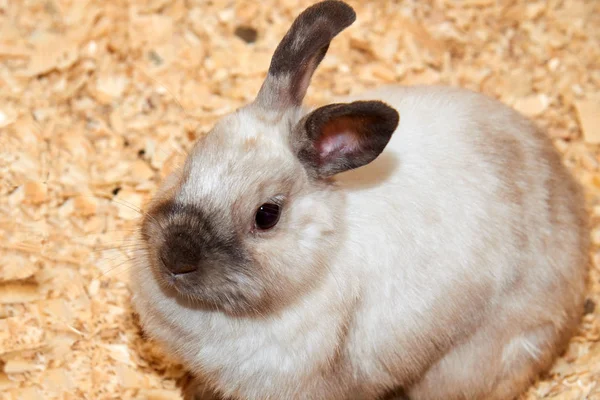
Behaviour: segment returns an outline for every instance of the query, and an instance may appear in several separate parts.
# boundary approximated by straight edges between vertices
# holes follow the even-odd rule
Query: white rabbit
[[[301,105],[312,75],[325,54],[333,37],[356,20],[354,11],[341,1],[322,1],[300,14],[274,53],[268,75],[255,101],[220,120],[193,148],[183,168],[166,180],[143,218],[141,232],[145,249],[140,253],[132,276],[134,303],[145,332],[180,358],[196,380],[198,398],[368,400],[394,396],[416,399],[510,399],[520,394],[561,353],[577,326],[582,313],[588,261],[588,225],[582,190],[563,165],[550,140],[529,120],[495,100],[463,89],[443,87],[387,87],[311,111]]]

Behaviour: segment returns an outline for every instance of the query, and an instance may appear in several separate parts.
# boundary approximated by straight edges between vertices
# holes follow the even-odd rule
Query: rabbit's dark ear
[[[356,15],[353,9],[344,2],[336,0],[327,0],[318,3],[304,10],[296,19],[276,49],[272,58],[267,77],[258,94],[256,101],[260,106],[270,109],[281,109],[301,104],[305,95],[313,73],[325,55],[333,38],[344,29],[349,26],[355,21]]]
[[[292,147],[297,156],[311,176],[318,179],[329,177],[341,172],[360,167],[369,163],[376,159],[386,147],[398,125],[400,116],[395,109],[380,101],[356,101],[351,103],[333,104],[316,109],[301,120],[295,128],[292,134],[291,141]]]

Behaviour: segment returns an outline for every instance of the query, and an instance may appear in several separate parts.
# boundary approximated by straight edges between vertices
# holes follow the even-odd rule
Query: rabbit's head
[[[334,257],[343,235],[343,195],[332,186],[331,177],[338,173],[370,163],[383,151],[399,121],[398,113],[382,102],[370,101],[326,105],[305,115],[302,103],[312,75],[324,56],[333,37],[355,20],[355,12],[343,2],[328,0],[312,6],[299,15],[275,51],[266,80],[253,102],[218,121],[212,130],[194,146],[181,170],[165,182],[150,206],[142,222],[142,235],[146,250],[147,263],[165,289],[200,306],[236,315],[263,314],[284,306],[317,285],[327,271],[330,257]]]

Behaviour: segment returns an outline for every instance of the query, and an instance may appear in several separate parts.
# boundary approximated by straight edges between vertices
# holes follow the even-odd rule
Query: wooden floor
[[[178,399],[177,382],[183,372],[154,345],[142,339],[131,309],[128,285],[129,256],[138,244],[132,239],[139,213],[163,176],[177,164],[196,138],[206,133],[218,116],[252,100],[264,78],[271,54],[294,17],[310,2],[295,0],[230,1],[186,0],[0,0],[0,399]],[[495,0],[452,0],[352,1],[359,20],[334,41],[313,82],[306,101],[318,105],[340,94],[352,93],[387,82],[456,84],[484,92],[516,107],[547,129],[571,170],[586,187],[594,224],[593,242],[600,244],[600,28],[600,0],[531,1]],[[564,357],[525,395],[526,399],[600,399],[600,306],[600,256],[596,247],[585,320]]]

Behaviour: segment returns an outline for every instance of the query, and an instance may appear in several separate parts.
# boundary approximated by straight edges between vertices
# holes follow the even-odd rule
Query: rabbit
[[[532,121],[490,96],[457,87],[385,85],[317,108],[302,104],[311,79],[334,38],[357,19],[354,9],[342,1],[328,0],[313,4],[299,14],[275,50],[265,79],[254,100],[217,121],[210,132],[194,143],[183,165],[160,185],[140,222],[142,249],[137,255],[131,278],[132,301],[144,332],[181,360],[193,377],[187,398],[253,400],[366,400],[387,398],[426,399],[511,399],[523,393],[566,347],[582,318],[589,257],[589,216],[581,186],[564,165],[549,138]]]

